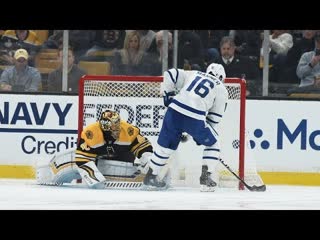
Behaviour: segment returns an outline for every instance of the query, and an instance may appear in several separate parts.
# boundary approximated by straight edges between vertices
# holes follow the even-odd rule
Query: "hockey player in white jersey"
[[[210,176],[217,164],[220,154],[219,136],[215,129],[218,123],[220,122],[227,107],[228,93],[224,85],[224,80],[226,76],[223,66],[219,64],[212,63],[207,68],[206,73],[198,71],[187,71],[180,69],[171,69],[164,72],[164,79],[161,88],[164,100],[164,105],[168,107],[158,139],[155,149],[149,163],[149,170],[144,180],[144,184],[150,187],[159,188],[163,188],[166,184],[157,177],[162,167],[164,167],[169,158],[177,148],[184,132],[192,136],[197,145],[205,145],[202,158],[202,173],[200,177],[200,191],[213,191],[217,184]]]

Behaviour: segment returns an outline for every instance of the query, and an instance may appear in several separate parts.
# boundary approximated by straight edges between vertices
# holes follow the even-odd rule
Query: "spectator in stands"
[[[38,41],[40,45],[43,45],[46,40],[47,42],[49,35],[49,30],[32,30],[37,36]]]
[[[1,46],[0,49],[0,65],[12,65],[14,64],[14,60],[13,56],[15,51],[13,50],[9,50],[4,47]]]
[[[292,83],[299,83],[299,79],[296,73],[297,67],[300,59],[303,53],[313,51],[315,48],[315,42],[314,38],[316,31],[314,30],[304,30],[301,38],[297,40],[297,41],[289,51],[288,51],[286,64],[283,75],[283,80]]]
[[[229,34],[229,36],[233,38],[236,46],[235,53],[238,55],[246,56],[249,57],[254,60],[258,62],[259,57],[260,53],[260,37],[262,30],[231,30]]]
[[[73,48],[69,46],[68,51],[68,82],[67,89],[68,87],[68,92],[74,93],[78,93],[78,84],[79,80],[82,76],[86,74],[86,72],[75,64],[75,58],[73,50]],[[63,53],[63,49],[62,45],[59,49],[58,58],[61,63],[60,67],[49,74],[48,79],[48,91],[55,92],[61,92],[62,90],[62,69]]]
[[[235,51],[236,47],[233,38],[229,36],[226,36],[221,39],[220,46],[220,50],[221,56],[216,63],[223,65],[227,77],[245,78],[248,83],[248,90],[252,93],[250,94],[256,95],[260,93],[261,87],[261,80],[259,77],[259,71],[257,62],[248,57],[244,56],[235,55]]]
[[[93,47],[90,48],[86,53],[84,58],[81,58],[81,60],[92,61],[107,61],[110,59],[101,59],[97,53],[103,51],[111,51],[124,48],[123,47],[124,41],[126,34],[125,30],[99,30],[98,32],[97,30],[96,40]]]
[[[10,65],[14,64],[13,54],[16,50],[21,48],[25,49],[29,53],[29,57],[28,61],[30,66],[34,66],[34,60],[35,56],[39,51],[41,47],[41,44],[39,39],[35,32],[30,30],[6,30],[3,34],[1,38],[1,50],[5,50],[6,56],[2,55],[2,59],[6,59],[8,65]]]
[[[286,30],[273,30],[269,40],[270,41],[270,45],[271,51],[274,51],[276,55],[277,54],[286,56],[290,48],[292,48],[293,44],[293,38],[291,34]]]
[[[163,48],[163,37],[164,31],[162,30],[157,32],[156,33],[155,37],[151,45],[147,51],[152,60],[155,60],[155,69],[159,69],[154,71],[158,73],[155,75],[162,75],[162,68]],[[173,42],[172,33],[168,31],[168,68],[172,68],[173,66],[172,56],[173,52]],[[161,66],[158,65],[161,64]]]
[[[319,87],[320,77],[320,63],[319,65],[320,59],[320,32],[316,32],[315,37],[314,35],[315,41],[315,49],[311,51],[307,52],[302,55],[298,64],[296,72],[298,77],[300,78],[300,83],[299,87],[310,87],[314,86]]]
[[[269,61],[272,66],[270,70],[270,81],[273,82],[281,82],[280,78],[282,74],[283,69],[285,68],[285,64],[287,59],[287,54],[289,50],[293,47],[293,38],[291,34],[286,30],[272,30],[272,34],[269,36],[270,46],[269,44],[270,52],[270,61]]]
[[[186,66],[190,65],[190,69],[193,70],[205,71],[206,67],[204,59],[204,52],[201,40],[198,34],[194,32],[187,30],[183,30],[185,31],[179,31],[178,44],[178,68],[182,68],[186,69]]]
[[[39,39],[35,32],[31,30],[7,30],[3,33],[2,37],[2,41],[5,42],[11,42],[12,45],[16,44],[16,45],[20,46],[20,44],[29,44],[32,46],[38,46],[41,44]],[[8,43],[9,45],[11,44],[9,43]]]
[[[69,43],[72,47],[73,45],[73,50],[75,58],[75,62],[77,63],[82,56],[94,45],[94,42],[96,38],[96,31],[94,30],[69,30]],[[53,34],[49,37],[47,41],[43,44],[43,48],[56,49],[58,49],[61,44],[62,44],[63,40],[63,30],[54,30]]]
[[[16,91],[35,92],[40,90],[42,86],[41,83],[41,76],[39,71],[35,68],[28,65],[28,60],[29,56],[28,52],[24,49],[17,49],[14,55],[14,65],[7,68],[2,72],[0,80],[0,90],[7,91]]]
[[[194,30],[200,37],[204,50],[204,55],[205,61],[206,63],[211,62],[216,62],[220,56],[219,47],[220,42],[222,38],[223,37],[229,35],[229,30]]]
[[[154,67],[154,61],[150,58],[149,58],[148,54],[140,49],[140,34],[136,31],[132,31],[127,33],[125,38],[124,45],[123,49],[116,51],[115,54],[113,63],[112,68],[112,74],[117,75],[154,75],[153,71]]]
[[[126,32],[127,34],[131,32],[132,31],[137,31],[140,35],[140,49],[143,51],[147,52],[156,36],[156,32],[155,32],[151,30],[127,30]]]

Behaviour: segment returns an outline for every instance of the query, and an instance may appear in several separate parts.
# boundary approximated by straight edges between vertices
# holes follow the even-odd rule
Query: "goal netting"
[[[155,145],[162,123],[166,109],[163,104],[163,100],[160,94],[160,85],[162,81],[163,77],[135,76],[87,76],[82,77],[80,81],[79,92],[79,117],[78,127],[80,133],[83,127],[98,120],[102,112],[106,109],[112,109],[120,113],[121,118],[134,125],[140,128],[142,134],[145,136]],[[226,79],[226,84],[229,94],[228,106],[224,117],[220,124],[218,131],[221,139],[221,157],[230,167],[236,173],[249,184],[261,185],[262,181],[257,172],[256,162],[250,150],[249,136],[245,129],[245,97],[246,91],[245,80],[237,79]],[[186,186],[199,186],[199,179],[201,171],[202,147],[197,146],[192,139],[187,142],[180,144],[178,150],[171,158],[170,165],[173,185]],[[239,187],[240,190],[244,188],[239,182],[222,164],[218,164],[217,172],[213,174],[219,177],[219,187]]]

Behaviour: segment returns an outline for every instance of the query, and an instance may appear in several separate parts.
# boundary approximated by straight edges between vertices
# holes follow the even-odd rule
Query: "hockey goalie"
[[[120,187],[124,186],[130,188],[140,187],[148,170],[148,159],[152,156],[153,148],[149,140],[141,134],[139,128],[121,119],[117,112],[110,110],[105,110],[101,115],[98,121],[89,125],[83,129],[77,148],[54,156],[49,163],[42,166],[38,166],[36,176],[38,184],[45,185],[61,185],[65,183],[71,183],[77,179],[81,179],[90,188],[100,189],[110,187]],[[170,176],[168,168],[163,173],[163,178],[167,181],[169,186]]]

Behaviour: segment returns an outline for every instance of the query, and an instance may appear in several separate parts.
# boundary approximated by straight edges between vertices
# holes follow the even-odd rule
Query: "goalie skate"
[[[150,167],[144,179],[143,184],[144,184],[142,188],[144,190],[150,190],[148,191],[157,190],[164,190],[168,188],[168,184],[164,181],[159,179],[159,176],[155,175],[152,174],[152,170]]]
[[[203,192],[211,192],[215,191],[216,184],[217,183],[210,178],[211,172],[208,172],[208,166],[204,165],[202,167],[202,173],[200,177],[200,191]]]

